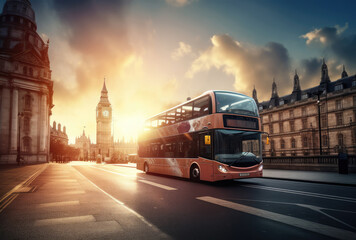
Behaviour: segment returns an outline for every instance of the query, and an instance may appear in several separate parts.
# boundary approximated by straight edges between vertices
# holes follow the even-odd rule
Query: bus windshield
[[[260,133],[254,132],[230,130],[215,130],[214,139],[214,159],[222,163],[234,166],[243,167],[247,167],[255,165],[261,163],[262,159],[260,148]]]
[[[258,117],[258,111],[257,106],[254,100],[251,98],[247,96],[241,94],[228,92],[215,92],[216,100],[216,112],[219,113],[232,113],[251,116],[256,117]]]

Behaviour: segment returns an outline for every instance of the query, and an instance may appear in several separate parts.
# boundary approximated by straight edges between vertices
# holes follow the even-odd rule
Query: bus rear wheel
[[[145,163],[144,166],[144,172],[147,173],[149,172],[149,168],[147,163]]]
[[[199,165],[193,164],[190,169],[190,179],[194,181],[199,181],[200,179],[200,170],[198,166]]]

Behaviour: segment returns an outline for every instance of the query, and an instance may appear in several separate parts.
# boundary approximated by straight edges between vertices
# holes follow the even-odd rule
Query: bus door
[[[199,156],[204,158],[211,159],[212,159],[213,139],[213,135],[211,131],[204,131],[206,132],[199,133]]]

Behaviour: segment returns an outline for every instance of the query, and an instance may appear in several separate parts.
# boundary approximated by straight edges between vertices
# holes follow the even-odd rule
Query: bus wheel
[[[193,164],[190,169],[190,179],[194,181],[199,181],[200,179],[200,171],[199,167],[195,164]]]
[[[144,166],[144,172],[147,173],[149,172],[149,168],[147,163],[145,163]]]

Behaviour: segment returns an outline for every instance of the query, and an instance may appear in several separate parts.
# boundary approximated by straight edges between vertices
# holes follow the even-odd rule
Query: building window
[[[280,133],[283,133],[284,132],[283,123],[284,122],[280,123],[279,122]]]
[[[27,136],[23,138],[23,151],[29,153],[31,150],[31,138]]]
[[[293,137],[291,140],[291,148],[296,148],[296,141]]]
[[[270,145],[271,143],[271,149],[273,152],[275,148],[274,144],[274,140],[271,140]]]
[[[327,135],[323,135],[322,138],[322,144],[325,148],[328,144],[328,139]]]
[[[326,126],[327,128],[327,119],[326,115],[322,115],[321,118],[321,127],[325,128]]]
[[[343,138],[343,134],[338,134],[338,144],[339,146],[343,146],[344,144]]]
[[[273,124],[270,124],[269,126],[270,134],[273,134]]]
[[[290,130],[291,132],[295,131],[294,125],[294,121],[290,121]]]
[[[25,95],[25,109],[27,110],[31,109],[32,101],[31,95]]]
[[[353,81],[352,83],[352,87],[355,87],[356,85],[356,81]]]
[[[337,85],[334,87],[335,92],[336,91],[341,90],[343,89],[343,85],[341,84]]]
[[[294,118],[294,111],[292,110],[289,111],[290,117],[290,118]]]
[[[281,143],[281,149],[284,149],[285,147],[285,142],[282,138],[280,145]]]
[[[302,110],[302,116],[306,116],[307,115],[307,111],[306,107],[303,107]]]
[[[336,106],[336,110],[341,110],[342,108],[342,100],[336,100],[335,104]]]
[[[353,96],[353,106],[356,107],[356,96]]]
[[[303,119],[302,120],[302,128],[305,129],[307,128],[307,119],[305,118]]]
[[[343,125],[343,117],[342,113],[337,113],[336,116],[336,121],[337,125]]]
[[[279,119],[280,121],[283,120],[283,113],[281,111],[279,114]]]
[[[325,104],[321,104],[320,109],[321,113],[325,113],[326,111],[326,104],[324,103]]]
[[[308,147],[308,138],[307,137],[303,137],[302,143],[304,148]]]

